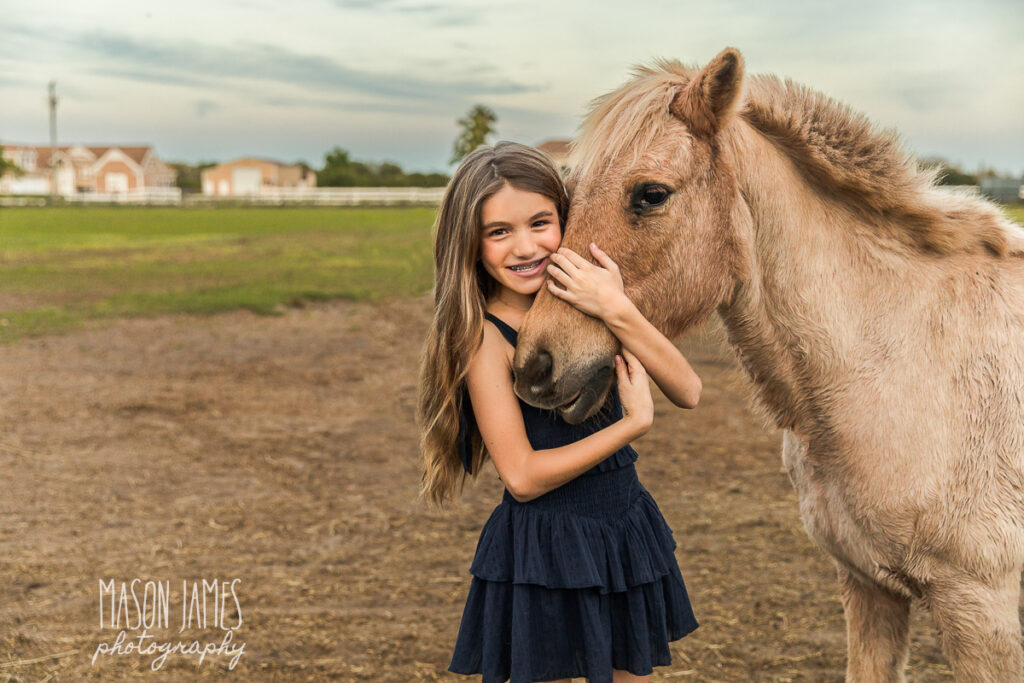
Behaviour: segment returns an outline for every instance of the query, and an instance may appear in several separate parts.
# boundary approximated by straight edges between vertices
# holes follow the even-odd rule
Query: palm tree
[[[453,155],[450,164],[458,163],[480,145],[486,144],[486,138],[496,131],[493,126],[497,120],[495,113],[487,107],[482,105],[476,105],[468,112],[466,116],[458,121],[461,131],[454,144]]]

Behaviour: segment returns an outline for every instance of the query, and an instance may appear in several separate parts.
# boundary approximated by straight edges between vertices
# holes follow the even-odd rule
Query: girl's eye
[[[540,221],[536,221],[533,225],[534,227],[547,225],[550,222],[547,220],[538,220]]]
[[[497,228],[487,233],[487,237],[499,236],[502,233],[506,231],[506,229],[504,228]]]

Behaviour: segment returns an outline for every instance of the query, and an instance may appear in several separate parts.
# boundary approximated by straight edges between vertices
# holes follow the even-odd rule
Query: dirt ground
[[[373,305],[339,302],[288,310],[276,318],[237,313],[208,317],[173,316],[119,321],[61,336],[30,340],[0,349],[0,464],[4,473],[0,504],[0,681],[161,679],[314,680],[368,681],[469,680],[446,672],[470,578],[468,571],[480,529],[503,491],[491,464],[456,506],[442,513],[416,501],[418,466],[413,417],[417,358],[430,313],[426,298]],[[657,669],[653,680],[738,681],[841,681],[845,665],[844,621],[832,563],[810,542],[799,521],[797,499],[779,462],[780,433],[765,429],[749,407],[744,383],[716,321],[679,343],[705,382],[701,404],[693,411],[676,410],[656,391],[656,427],[637,443],[639,476],[661,507],[678,541],[677,554],[701,628],[672,646],[673,665]],[[168,629],[149,629],[150,642],[222,644],[225,633],[211,607],[206,621],[179,633],[188,586],[199,579],[236,583],[221,622],[244,648],[233,671],[227,654],[169,656],[157,672],[150,669],[156,654],[94,654],[100,644],[113,644],[119,631],[111,622],[110,594],[101,602],[101,581],[114,581],[114,594],[134,578],[170,584]],[[935,632],[919,609],[914,618],[910,679],[918,682],[950,679]],[[134,604],[125,600],[128,640],[141,634]]]

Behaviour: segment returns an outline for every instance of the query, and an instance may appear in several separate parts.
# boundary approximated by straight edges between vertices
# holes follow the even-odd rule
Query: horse
[[[879,130],[867,117],[806,86],[770,75],[745,77],[741,52],[728,47],[700,70],[667,60],[635,68],[625,85],[593,101],[571,150],[567,182],[573,198],[562,244],[594,262],[586,245],[594,240],[619,264],[627,295],[650,321],[672,339],[717,312],[740,364],[751,381],[754,404],[782,433],[782,460],[800,499],[800,515],[807,532],[836,562],[847,629],[847,681],[902,681],[909,651],[908,622],[912,602],[930,610],[953,673],[959,681],[1024,681],[1024,659],[1018,603],[1024,558],[1024,230],[974,191],[937,186],[937,170],[920,167],[893,131]],[[600,320],[580,313],[542,288],[521,327],[514,361],[515,391],[525,402],[562,412],[563,418],[576,423],[595,413],[608,396],[618,342]]]

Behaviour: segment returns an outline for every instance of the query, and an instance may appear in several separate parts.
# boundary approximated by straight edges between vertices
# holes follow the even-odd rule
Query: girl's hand
[[[653,424],[654,413],[653,404],[649,381],[646,371],[635,355],[623,347],[622,354],[615,357],[615,366],[618,383],[618,391],[624,414],[623,420],[628,421],[633,427],[635,431],[634,438],[638,438],[647,432]]]
[[[549,291],[557,297],[569,303],[584,313],[607,321],[609,317],[630,303],[624,292],[623,281],[618,267],[607,254],[591,243],[589,248],[601,266],[590,263],[572,250],[564,247],[549,256],[551,262],[546,270],[552,277],[546,281]]]

